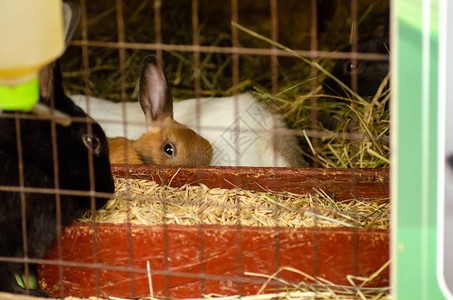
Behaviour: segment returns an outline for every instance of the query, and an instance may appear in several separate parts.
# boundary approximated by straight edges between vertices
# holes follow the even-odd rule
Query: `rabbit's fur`
[[[213,165],[229,166],[290,167],[302,167],[306,165],[299,148],[296,137],[290,133],[278,116],[270,113],[250,92],[233,97],[191,99],[175,103],[175,111],[177,119],[188,126],[194,128],[200,127],[199,133],[207,138],[214,148]],[[237,102],[238,108],[236,113],[234,108]],[[199,116],[197,112],[197,104],[200,108]]]
[[[0,212],[0,257],[24,258],[24,247],[22,221],[25,225],[28,258],[41,258],[57,238],[57,229],[60,224],[62,230],[76,219],[82,211],[92,208],[98,209],[106,203],[108,194],[113,193],[114,188],[108,155],[108,147],[105,135],[100,126],[89,117],[64,94],[58,61],[46,67],[40,74],[40,84],[41,96],[39,102],[66,114],[72,118],[72,125],[64,126],[56,123],[47,118],[35,119],[32,113],[4,112],[0,114],[0,165],[2,169],[0,177],[0,186],[12,189],[0,189],[0,198],[2,202],[2,208]],[[27,292],[16,283],[14,274],[23,272],[24,264],[0,261],[0,291],[23,294]],[[77,196],[64,191],[93,191],[105,193],[104,197]],[[29,294],[46,296],[42,290],[29,290]],[[21,187],[34,190],[21,192]],[[23,209],[25,213],[25,220],[21,219]],[[60,221],[56,219],[58,213],[61,217]]]
[[[112,149],[119,148],[123,150],[125,144],[128,150],[128,163],[144,162],[149,163],[180,164],[201,164],[208,164],[207,156],[212,157],[211,165],[230,166],[271,166],[292,167],[307,166],[300,152],[296,137],[284,132],[286,128],[279,118],[268,111],[250,94],[243,94],[236,97],[192,99],[173,102],[175,123],[169,116],[172,109],[166,108],[167,116],[160,134],[164,137],[170,135],[164,131],[168,128],[174,128],[174,136],[173,141],[179,143],[176,151],[187,151],[183,160],[153,159],[147,160],[147,157],[160,157],[155,153],[145,154],[147,149],[151,152],[157,152],[151,137],[147,142],[144,138],[150,133],[150,127],[144,124],[152,124],[152,120],[144,116],[142,111],[150,111],[149,107],[143,107],[144,99],[140,96],[141,109],[139,103],[135,102],[116,103],[98,98],[81,96],[72,96],[73,100],[87,110],[102,126],[109,137],[121,136],[124,138],[108,139],[111,150],[111,162],[118,162],[114,156],[118,152]],[[162,80],[165,76],[162,66],[158,64],[155,72],[159,71],[159,75],[151,76],[153,84],[149,83],[142,85],[143,74],[140,80],[140,91],[147,85],[149,91],[158,90],[157,95],[164,90],[168,104],[171,97],[171,91],[167,81]],[[206,138],[212,146],[212,151],[201,137],[191,129],[196,129],[200,135]],[[124,162],[124,152],[119,152],[120,162]],[[238,112],[234,111],[236,100],[239,107]],[[128,149],[135,149],[135,153],[131,153]],[[145,69],[142,65],[142,75]],[[125,114],[123,119],[123,109]],[[158,146],[162,147],[160,142]]]

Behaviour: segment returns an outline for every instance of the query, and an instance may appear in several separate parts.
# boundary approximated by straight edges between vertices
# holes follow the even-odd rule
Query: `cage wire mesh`
[[[110,155],[118,149],[119,165],[112,165],[116,191],[112,198],[107,188],[100,190],[95,154],[88,152],[88,188],[62,188],[56,175],[54,184],[37,192],[21,177],[17,187],[2,184],[2,192],[18,193],[22,214],[21,235],[25,241],[30,228],[25,223],[29,193],[49,193],[56,201],[56,236],[62,236],[44,258],[31,255],[23,242],[23,257],[1,257],[2,262],[25,264],[23,275],[15,276],[25,287],[24,293],[37,294],[28,275],[38,273],[40,289],[53,296],[141,298],[217,298],[249,295],[253,299],[320,297],[340,297],[385,298],[388,294],[388,174],[386,169],[356,169],[361,168],[387,168],[389,163],[388,1],[368,0],[288,0],[220,1],[144,0],[80,1],[80,26],[60,61],[65,89],[72,99],[100,124],[109,138],[120,136],[129,138],[116,140],[115,149],[109,139]],[[81,195],[90,199],[90,205],[73,226],[64,222],[64,195]],[[54,174],[63,173],[57,154],[57,126],[54,122],[48,135],[52,138]],[[27,161],[21,161],[22,144],[20,122],[16,121],[19,166],[26,167]],[[89,123],[87,136],[92,135],[94,121],[72,116],[73,122]],[[140,144],[142,135],[150,135],[154,138]],[[137,162],[160,166],[136,166]],[[143,102],[148,97],[162,102]],[[111,198],[103,207],[98,204],[107,198]],[[83,141],[93,148],[93,139]],[[295,169],[298,167],[322,167],[311,169]],[[345,171],[331,168],[354,168]]]

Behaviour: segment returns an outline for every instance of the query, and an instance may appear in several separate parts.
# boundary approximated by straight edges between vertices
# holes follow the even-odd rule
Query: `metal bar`
[[[190,52],[216,53],[225,54],[234,54],[272,56],[288,57],[292,57],[295,55],[287,51],[279,49],[259,48],[233,47],[208,46],[200,45],[187,45],[165,44],[141,43],[136,43],[126,42],[121,45],[117,42],[109,42],[82,40],[75,40],[69,44],[73,46],[99,47],[104,48],[115,48],[124,47],[125,49],[140,50],[158,50],[167,51]],[[349,52],[327,51],[293,50],[294,53],[303,57],[312,59],[316,58],[341,59],[349,59],[356,55],[357,59],[361,60],[380,61],[389,61],[389,54],[373,53],[357,53]]]

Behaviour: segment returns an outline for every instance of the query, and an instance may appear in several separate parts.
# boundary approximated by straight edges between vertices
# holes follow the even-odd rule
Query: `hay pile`
[[[153,181],[132,179],[126,179],[122,177],[115,177],[116,191],[113,198],[101,209],[96,212],[95,222],[116,223],[123,223],[127,222],[146,225],[169,224],[194,225],[201,224],[234,225],[269,227],[281,226],[294,228],[315,226],[324,227],[340,227],[338,226],[384,229],[389,227],[389,206],[388,199],[383,199],[371,202],[352,199],[347,201],[336,202],[321,190],[315,190],[313,194],[300,195],[291,193],[258,192],[235,188],[231,189],[209,188],[203,185],[195,186],[185,186],[178,188],[159,185]],[[80,221],[91,221],[91,214],[87,212]]]
[[[215,188],[211,189],[203,185],[195,186],[186,185],[179,188],[164,186],[148,180],[132,179],[116,176],[115,181],[116,191],[113,197],[102,209],[98,210],[94,218],[96,222],[117,223],[129,222],[134,224],[155,225],[164,223],[169,224],[184,224],[188,225],[207,224],[258,226],[283,226],[296,228],[309,226],[334,227],[339,226],[384,229],[389,229],[389,199],[380,199],[372,201],[363,201],[355,199],[337,202],[321,190],[314,190],[313,194],[300,195],[286,192],[257,192],[238,188],[226,189]],[[274,274],[247,273],[243,275],[267,279],[257,295],[243,296],[204,295],[201,299],[261,299],[265,300],[276,299],[389,299],[389,287],[369,288],[365,285],[374,280],[384,269],[388,268],[389,262],[367,278],[347,276],[350,286],[336,285],[322,278],[316,278],[290,267],[284,267]],[[311,279],[312,284],[308,282],[292,283],[283,281],[277,276],[279,272],[295,272]],[[273,280],[278,280],[286,287],[281,290],[269,290],[268,285]],[[92,220],[91,212],[86,212],[79,221],[87,222]],[[102,300],[92,296],[89,300]],[[141,299],[158,299],[151,296]],[[65,300],[80,300],[70,297]],[[107,299],[126,300],[112,297]]]

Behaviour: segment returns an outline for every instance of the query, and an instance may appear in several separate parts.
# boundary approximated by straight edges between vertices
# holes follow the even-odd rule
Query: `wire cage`
[[[80,25],[60,61],[65,92],[95,120],[83,119],[86,124],[100,123],[108,138],[120,136],[115,145],[109,140],[111,167],[115,183],[115,196],[96,190],[97,166],[89,168],[91,187],[81,194],[90,198],[90,207],[70,224],[61,224],[62,213],[57,207],[58,239],[43,257],[1,255],[4,262],[15,262],[25,265],[23,279],[36,271],[40,290],[54,297],[183,298],[261,297],[265,299],[308,297],[386,297],[389,292],[389,175],[389,2],[378,0],[311,0],[297,1],[260,0],[248,1],[162,0],[94,1],[80,0]],[[26,195],[37,191],[26,190],[27,181],[16,189],[2,183],[2,191]],[[75,192],[57,188],[49,192],[52,199]],[[26,278],[23,293],[36,294]],[[145,134],[152,135],[151,145],[139,142]],[[147,96],[167,103],[143,103]],[[99,197],[109,201],[101,208],[95,204]],[[119,160],[112,161],[112,153],[118,149]],[[93,139],[84,139],[85,143],[93,147]]]

